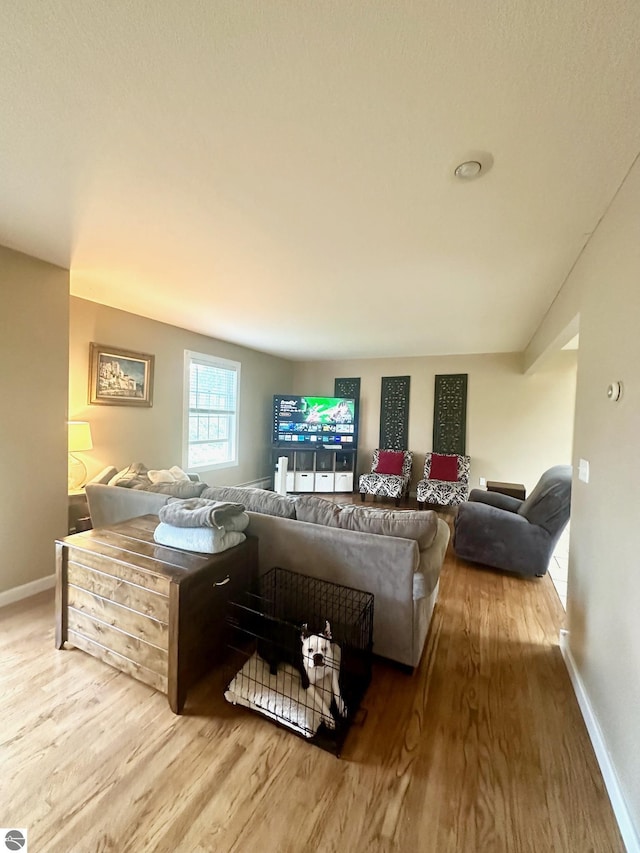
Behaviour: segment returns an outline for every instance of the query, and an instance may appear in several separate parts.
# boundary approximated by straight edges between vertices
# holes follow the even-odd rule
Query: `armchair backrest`
[[[402,466],[402,472],[400,476],[407,477],[411,477],[412,463],[412,459],[413,455],[411,451],[406,450],[402,451],[404,455]],[[380,453],[383,448],[379,448],[374,450],[372,459],[371,472],[375,472],[378,466]]]
[[[548,469],[541,477],[534,489],[529,496],[518,509],[518,513],[526,518],[530,523],[543,527],[552,537],[561,531],[569,520],[571,495],[572,467],[568,465],[559,465]]]
[[[447,455],[456,456],[457,462],[458,481],[466,486],[469,486],[470,466],[470,456],[466,455],[450,454],[439,454],[442,455]],[[432,452],[427,452],[425,456],[424,473],[424,478],[429,479],[431,470]]]

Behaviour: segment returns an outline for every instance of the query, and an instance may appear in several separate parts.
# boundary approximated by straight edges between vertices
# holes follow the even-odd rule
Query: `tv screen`
[[[355,400],[341,397],[282,395],[275,395],[273,410],[273,444],[291,448],[307,446],[311,448],[320,446],[342,448],[355,448],[357,441],[357,426],[355,422]]]

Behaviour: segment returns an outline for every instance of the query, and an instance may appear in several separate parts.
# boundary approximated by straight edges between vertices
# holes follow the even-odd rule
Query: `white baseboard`
[[[55,574],[50,575],[0,593],[0,607],[3,607],[23,599],[30,597],[55,586]]]
[[[570,650],[567,631],[563,630],[560,633],[560,647],[573,687],[605,784],[619,829],[628,853],[640,853],[640,838],[637,831],[632,822],[616,772],[607,749],[603,735]]]

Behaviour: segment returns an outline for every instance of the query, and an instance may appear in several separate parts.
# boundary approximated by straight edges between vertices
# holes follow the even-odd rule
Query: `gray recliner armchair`
[[[495,568],[528,576],[541,576],[545,574],[555,546],[569,519],[570,509],[572,468],[568,466],[554,466],[544,473],[529,497],[523,501],[503,494],[475,489],[471,491],[468,501],[459,506],[454,529],[453,547],[457,556]]]

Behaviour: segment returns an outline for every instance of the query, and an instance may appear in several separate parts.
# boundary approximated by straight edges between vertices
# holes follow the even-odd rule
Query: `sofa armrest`
[[[95,483],[106,484],[117,474],[117,469],[113,466],[107,466],[95,475],[89,480],[86,482],[91,484]]]
[[[442,518],[438,518],[437,529],[435,536],[431,544],[427,547],[420,550],[420,557],[418,571],[424,575],[424,589],[426,595],[430,595],[437,584],[439,580],[450,537],[450,532],[449,525]]]
[[[511,496],[496,492],[485,491],[481,489],[473,489],[469,496],[469,501],[481,503],[499,508],[516,514],[524,501]]]
[[[169,495],[108,485],[88,483],[86,487],[86,495],[93,527],[96,528],[113,525],[125,520],[147,514],[158,514],[159,510],[169,499]]]

